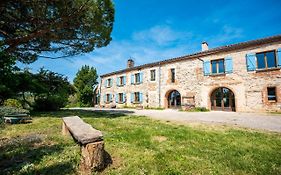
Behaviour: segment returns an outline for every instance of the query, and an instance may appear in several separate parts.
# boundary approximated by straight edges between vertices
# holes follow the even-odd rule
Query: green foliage
[[[58,110],[63,107],[67,104],[67,98],[65,96],[55,95],[40,95],[36,97],[35,101],[34,110],[41,111],[53,111]]]
[[[26,114],[30,112],[28,110],[14,107],[6,106],[0,106],[0,116],[2,116],[2,117],[6,115],[19,114]]]
[[[166,108],[158,107],[146,107],[143,109],[154,110],[164,110]]]
[[[84,65],[77,73],[75,78],[74,81],[74,86],[77,88],[78,92],[78,99],[82,106],[92,106],[93,96],[93,87],[96,83],[97,85],[97,79],[98,77],[96,69],[93,67],[89,67],[91,66]]]
[[[181,109],[180,111],[194,112],[209,112],[210,110],[204,107],[194,107],[196,108],[192,108],[188,110]]]
[[[1,1],[0,16],[0,48],[1,48],[10,55],[15,57],[20,61],[26,63],[32,63],[39,57],[51,58],[45,55],[56,55],[53,58],[77,55],[78,54],[92,52],[95,48],[99,48],[108,45],[111,40],[110,36],[113,28],[114,16],[114,7],[111,0],[48,0],[44,1],[32,0],[27,1],[25,0],[7,0]]]
[[[13,107],[18,108],[22,108],[22,106],[19,100],[15,99],[8,99],[4,101],[4,106]]]

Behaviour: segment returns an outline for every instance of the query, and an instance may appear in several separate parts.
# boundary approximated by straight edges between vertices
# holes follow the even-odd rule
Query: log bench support
[[[81,152],[81,158],[80,167],[81,174],[91,174],[93,170],[94,171],[102,170],[105,166],[105,156],[103,136],[101,132],[101,131],[95,129],[90,125],[86,123],[80,118],[77,116],[74,116],[70,117],[65,117],[63,118],[62,129],[62,134],[65,135],[72,135],[75,140],[80,144]]]

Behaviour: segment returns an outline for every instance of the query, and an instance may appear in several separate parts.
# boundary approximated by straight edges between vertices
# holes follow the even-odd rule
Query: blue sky
[[[139,65],[147,63],[180,56],[200,51],[202,41],[207,41],[210,48],[261,38],[274,35],[281,34],[281,0],[242,0],[228,1],[218,0],[214,1],[196,0],[114,0],[115,8],[115,20],[111,43],[106,47],[95,50],[90,53],[65,59],[52,60],[41,58],[34,63],[29,65],[21,65],[21,67],[29,67],[34,73],[41,67],[54,71],[67,76],[71,82],[81,65],[88,65],[96,67],[99,75],[126,68],[126,60],[131,57],[135,60],[135,64]]]

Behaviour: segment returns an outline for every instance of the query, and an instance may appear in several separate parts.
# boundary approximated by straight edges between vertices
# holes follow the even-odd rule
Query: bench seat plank
[[[86,144],[103,140],[103,136],[101,131],[95,129],[90,125],[84,122],[82,119],[77,116],[72,116],[68,117],[63,117],[63,121],[67,128],[75,139],[80,143],[82,144]]]

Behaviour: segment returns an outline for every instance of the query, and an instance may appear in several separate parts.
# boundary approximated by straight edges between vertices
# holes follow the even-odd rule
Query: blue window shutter
[[[117,92],[115,95],[115,100],[118,104],[119,100],[119,97],[118,99],[119,95]]]
[[[204,61],[203,66],[204,71],[204,75],[206,76],[210,75],[210,69],[211,65],[209,59],[208,61]]]
[[[278,67],[280,67],[281,69],[281,49],[280,47],[277,51],[277,63]]]
[[[123,81],[124,79],[124,85],[126,85],[126,77],[125,75]]]
[[[139,98],[141,103],[143,100],[143,94],[141,93],[139,93]]]
[[[103,101],[106,102],[106,93],[103,97]]]
[[[134,74],[131,74],[131,84],[134,84]]]
[[[109,100],[111,103],[112,99],[112,94],[109,94]]]
[[[225,72],[228,73],[232,73],[233,71],[233,61],[231,57],[226,57],[225,60]]]
[[[247,69],[249,71],[255,71],[256,69],[256,54],[255,53],[253,54],[246,54]]]
[[[107,81],[109,80],[105,80],[104,85],[106,88],[107,86]]]
[[[134,93],[131,93],[131,103],[135,102],[134,101]]]
[[[116,85],[119,86],[120,84],[119,85],[120,79],[120,77],[117,77],[116,80]]]
[[[144,73],[140,72],[140,83],[144,82],[143,81],[143,74]]]
[[[113,84],[113,80],[115,79],[111,78],[110,85],[111,88]]]
[[[125,92],[124,94],[123,92],[123,97],[122,101],[125,102],[126,96]]]

